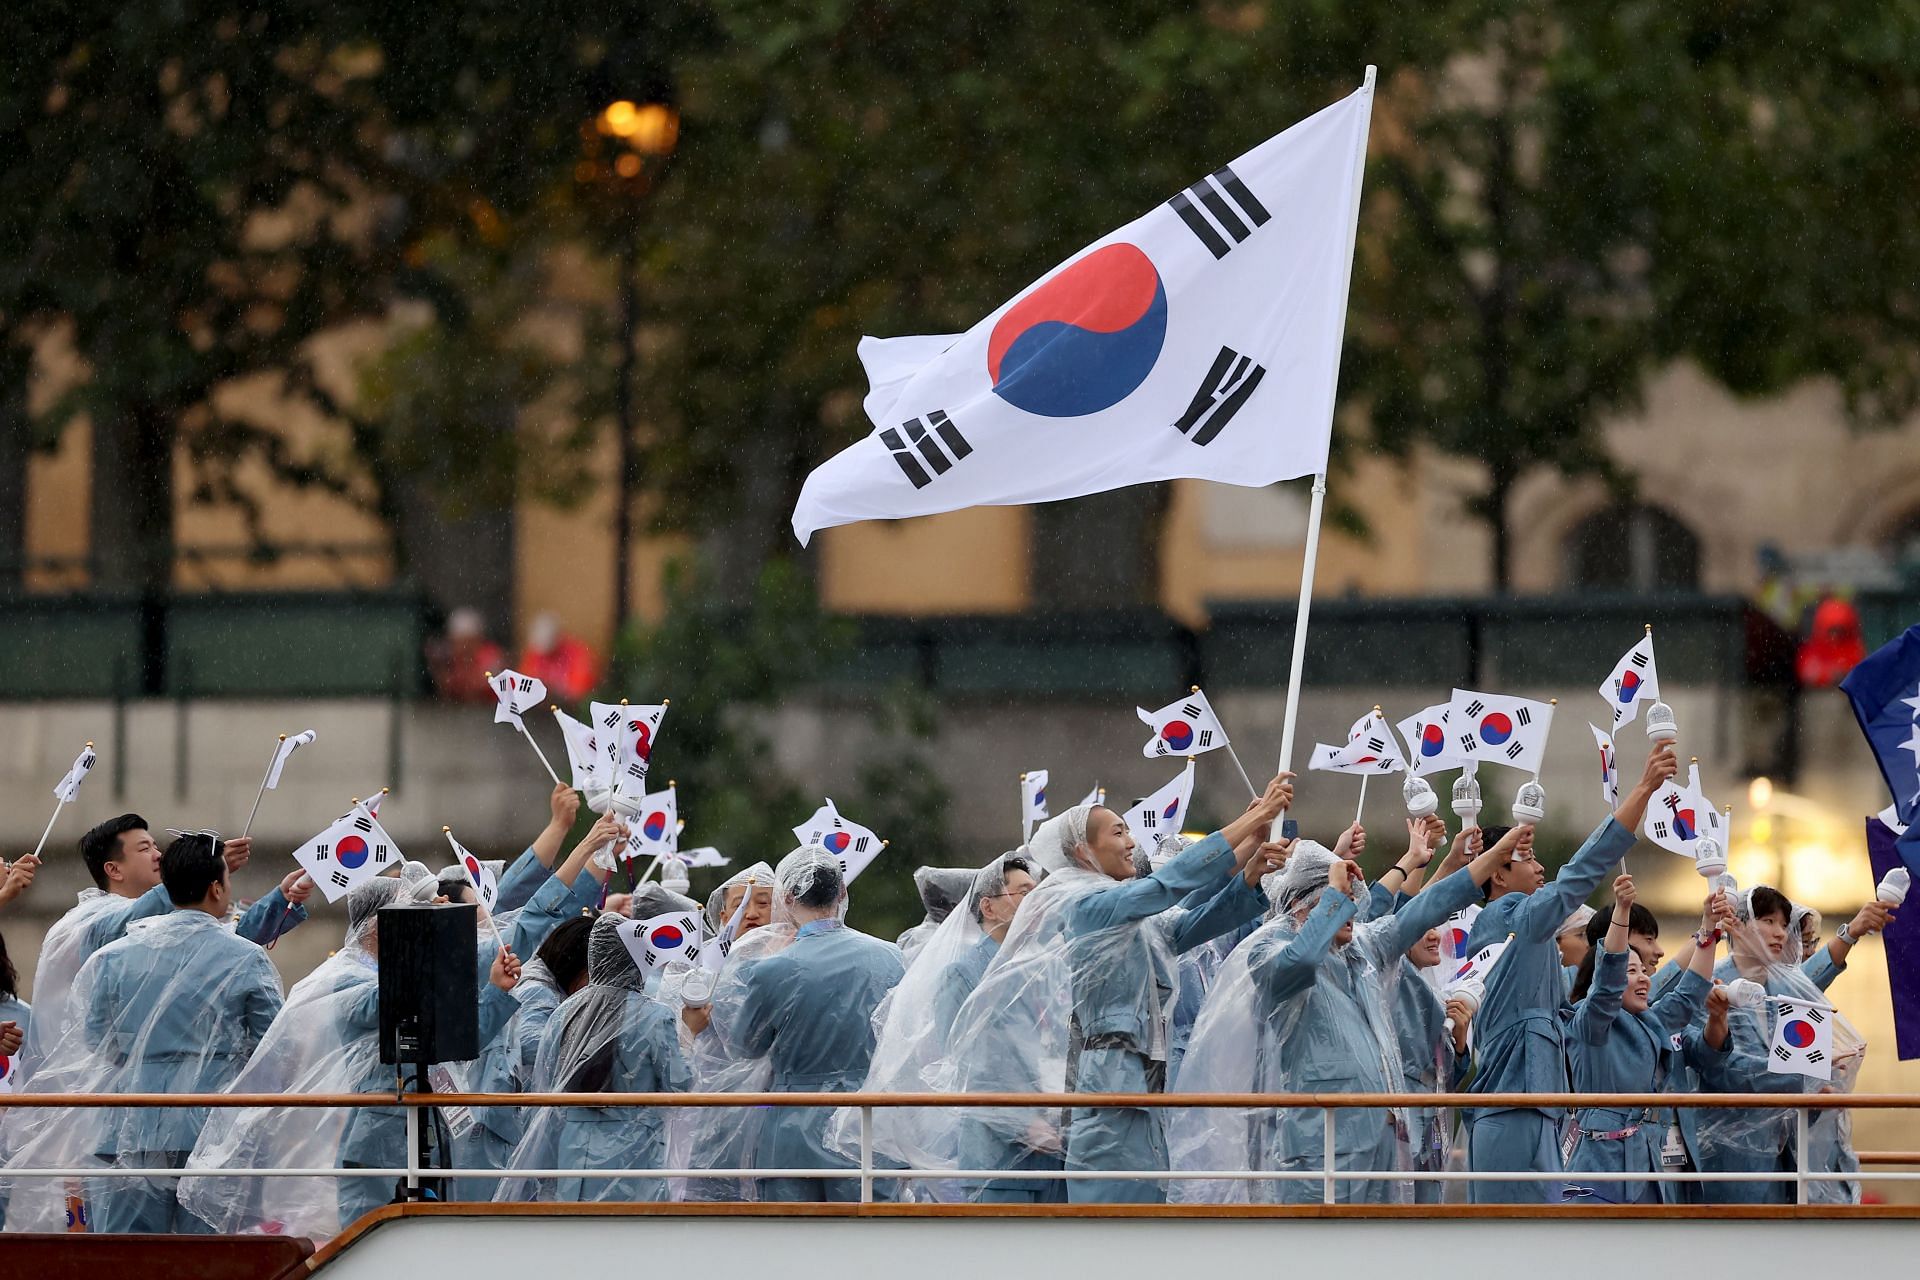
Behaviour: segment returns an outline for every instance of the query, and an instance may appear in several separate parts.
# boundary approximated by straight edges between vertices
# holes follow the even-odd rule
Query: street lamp
[[[616,393],[617,443],[614,527],[615,553],[615,634],[626,626],[631,614],[631,513],[635,462],[633,438],[633,384],[636,356],[638,249],[638,218],[640,203],[675,152],[680,127],[679,113],[669,101],[620,98],[609,103],[581,128],[582,154],[574,173],[581,184],[609,193],[617,202],[615,224],[620,243],[621,281],[620,360]]]

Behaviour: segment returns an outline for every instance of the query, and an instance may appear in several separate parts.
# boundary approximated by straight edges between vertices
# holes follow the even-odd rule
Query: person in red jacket
[[[1829,687],[1835,685],[1867,655],[1859,614],[1850,602],[1830,594],[1815,607],[1809,636],[1800,645],[1796,662],[1797,675],[1800,685],[1808,687]]]
[[[597,657],[584,642],[564,632],[557,617],[548,611],[534,617],[528,629],[526,646],[521,653],[517,669],[523,674],[538,678],[545,683],[551,697],[560,702],[572,702],[587,697],[595,687],[598,677]]]

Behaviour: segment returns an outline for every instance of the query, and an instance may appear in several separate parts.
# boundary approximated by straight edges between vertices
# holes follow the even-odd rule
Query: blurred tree
[[[1670,360],[1692,358],[1739,393],[1769,392],[1812,374],[1837,377],[1863,421],[1903,416],[1919,387],[1912,155],[1920,65],[1911,24],[1897,9],[1861,19],[1814,7],[1736,11],[1718,3],[1269,3],[960,4],[907,11],[881,0],[714,0],[720,44],[681,66],[686,131],[680,171],[662,197],[647,296],[673,330],[653,383],[663,431],[649,460],[653,476],[701,499],[666,504],[660,521],[704,532],[726,590],[738,592],[764,558],[790,548],[785,520],[807,470],[870,428],[859,409],[858,336],[963,329],[1077,247],[1354,86],[1368,60],[1383,66],[1343,371],[1343,427],[1364,445],[1404,453],[1420,443],[1482,463],[1487,483],[1472,509],[1493,528],[1493,579],[1504,589],[1512,572],[1511,491],[1534,468],[1631,480],[1602,445],[1597,425],[1637,404],[1646,379]],[[1035,598],[1078,606],[1157,596],[1153,546],[1164,486],[1036,508]]]
[[[578,155],[578,128],[622,79],[666,61],[696,23],[687,5],[481,5],[426,16],[411,7],[353,1],[262,6],[186,0],[158,7],[87,3],[10,9],[4,21],[9,72],[0,89],[0,360],[0,407],[16,420],[23,351],[45,341],[70,349],[79,365],[64,394],[33,421],[34,440],[48,444],[79,414],[92,424],[91,525],[96,584],[152,590],[169,581],[177,459],[184,444],[194,500],[234,503],[257,516],[246,461],[291,482],[326,486],[375,508],[421,495],[393,493],[407,463],[429,457],[404,439],[387,451],[380,421],[356,418],[315,371],[311,339],[352,321],[386,321],[399,301],[420,300],[450,329],[440,350],[415,345],[414,366],[438,368],[421,385],[447,388],[452,367],[488,373],[488,355],[511,344],[499,331],[476,333],[463,315],[465,281],[440,267],[460,252],[498,257],[541,248],[537,220]],[[519,401],[507,400],[470,424],[488,444],[455,458],[433,452],[427,478],[478,502],[515,464],[508,437]],[[237,417],[218,392],[252,376],[274,380],[289,416],[310,408],[351,428],[352,446],[301,451],[278,427]],[[504,396],[547,390],[546,378],[490,377],[487,388]],[[468,397],[419,430],[441,434]],[[424,397],[393,396],[394,411],[419,409]]]
[[[783,773],[774,759],[767,721],[793,693],[813,685],[852,649],[851,625],[824,615],[809,584],[790,563],[776,561],[762,568],[744,609],[720,598],[705,568],[679,561],[669,567],[666,589],[669,604],[659,625],[637,626],[624,637],[608,668],[600,698],[672,698],[651,770],[651,786],[676,781],[688,846],[714,844],[733,860],[730,869],[700,875],[701,894],[756,859],[776,862],[795,845],[791,828],[809,818],[820,802]],[[932,701],[907,690],[889,690],[865,704],[874,726],[853,792],[834,796],[841,810],[893,843],[859,880],[858,924],[893,935],[920,917],[911,877],[914,865],[945,859],[947,792],[920,752],[937,727]]]

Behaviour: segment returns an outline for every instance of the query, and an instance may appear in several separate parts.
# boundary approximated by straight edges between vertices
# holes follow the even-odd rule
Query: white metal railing
[[[313,1177],[402,1179],[417,1198],[425,1181],[444,1179],[789,1179],[859,1180],[861,1203],[873,1203],[875,1182],[920,1180],[1025,1183],[1060,1181],[1156,1181],[1319,1182],[1322,1204],[1336,1204],[1339,1184],[1371,1181],[1605,1183],[1794,1183],[1797,1203],[1808,1204],[1808,1187],[1822,1182],[1920,1182],[1920,1171],[1818,1172],[1808,1167],[1810,1115],[1821,1110],[1920,1110],[1920,1095],[1438,1094],[1069,1094],[1065,1095],[812,1093],[627,1094],[39,1095],[28,1093],[0,1098],[0,1108],[389,1108],[403,1106],[407,1116],[407,1163],[384,1168],[288,1167],[209,1170],[129,1167],[4,1169],[6,1178],[171,1179],[199,1176],[278,1178]],[[1347,1109],[1402,1109],[1407,1107],[1476,1109],[1791,1110],[1795,1117],[1795,1167],[1789,1172],[1658,1171],[1622,1173],[1546,1171],[1485,1172],[1340,1169],[1334,1137],[1337,1112]],[[986,1109],[1202,1109],[1321,1110],[1323,1123],[1323,1161],[1314,1169],[1035,1170],[880,1167],[874,1163],[873,1112],[877,1109],[916,1108],[959,1110]],[[425,1166],[419,1156],[420,1117],[429,1106],[644,1107],[665,1110],[774,1107],[857,1108],[859,1163],[835,1168],[462,1169]],[[1866,1153],[1863,1163],[1920,1165],[1920,1153]]]

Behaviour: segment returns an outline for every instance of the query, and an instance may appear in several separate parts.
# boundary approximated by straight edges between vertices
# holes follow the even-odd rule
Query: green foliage
[[[687,846],[714,844],[732,859],[731,869],[694,873],[700,894],[756,859],[775,863],[795,846],[791,828],[809,818],[822,799],[803,791],[776,766],[767,723],[791,694],[810,685],[851,650],[851,626],[825,616],[806,580],[787,562],[773,562],[761,571],[746,609],[736,608],[709,591],[706,571],[680,561],[668,569],[666,616],[656,626],[637,626],[623,637],[608,667],[600,699],[671,700],[651,769],[650,786],[676,782]],[[934,705],[915,691],[897,688],[859,708],[879,731],[857,769],[857,789],[834,797],[843,812],[891,841],[890,848],[860,877],[854,897],[854,923],[890,938],[921,917],[910,874],[916,865],[945,860],[947,792],[920,752],[936,729]]]

